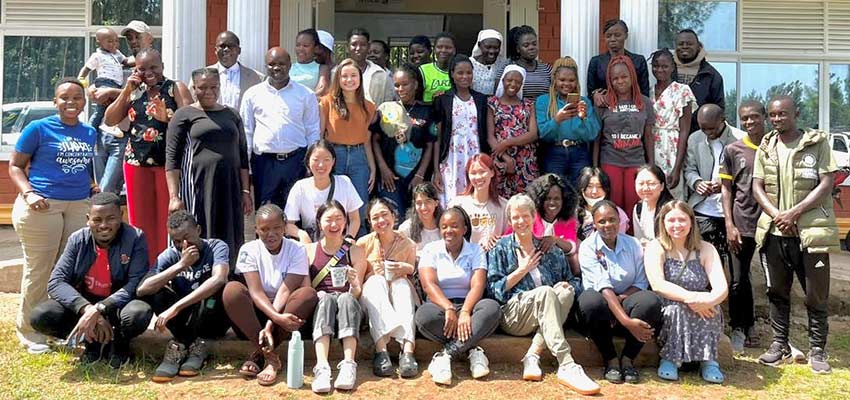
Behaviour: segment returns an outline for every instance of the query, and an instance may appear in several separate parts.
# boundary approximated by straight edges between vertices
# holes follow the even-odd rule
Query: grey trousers
[[[362,316],[361,306],[358,300],[353,297],[349,292],[337,293],[319,292],[319,300],[314,313],[313,340],[317,340],[323,336],[333,336],[336,331],[338,339],[343,339],[349,337],[359,338],[360,323]]]

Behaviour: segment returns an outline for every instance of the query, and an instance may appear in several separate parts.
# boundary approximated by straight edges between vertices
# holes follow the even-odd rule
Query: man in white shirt
[[[705,104],[698,110],[697,117],[701,129],[691,134],[688,140],[688,145],[684,176],[688,190],[688,203],[694,210],[702,237],[717,249],[724,263],[728,265],[728,253],[726,239],[725,221],[722,208],[720,173],[721,158],[726,146],[742,138],[745,133],[729,125],[725,119],[723,109],[714,104]]]
[[[248,89],[243,96],[240,111],[244,126],[253,177],[255,208],[271,202],[282,208],[294,183],[306,175],[304,160],[307,147],[319,140],[320,121],[318,101],[313,92],[304,86],[290,80],[289,73],[291,62],[290,56],[283,48],[274,47],[267,51],[265,58],[268,80]]]
[[[215,68],[219,71],[220,85],[219,103],[239,110],[243,96],[248,89],[262,82],[264,75],[238,62],[238,58],[241,53],[240,41],[237,35],[230,31],[224,31],[217,36],[214,49],[218,63],[208,66],[208,68]]]
[[[362,84],[366,99],[372,102],[377,106],[384,102],[393,100],[394,96],[394,86],[392,78],[390,74],[380,66],[367,59],[370,46],[370,35],[365,29],[359,28],[354,28],[348,34],[348,57],[355,61],[362,73]],[[335,77],[336,67],[331,75]]]

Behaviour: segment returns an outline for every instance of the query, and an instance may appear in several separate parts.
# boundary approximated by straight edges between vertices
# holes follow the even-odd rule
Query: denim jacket
[[[519,267],[516,251],[520,244],[515,240],[515,235],[511,234],[500,238],[494,248],[487,253],[488,269],[487,277],[488,285],[488,296],[496,300],[501,304],[505,304],[513,297],[523,292],[535,289],[536,286],[530,274],[526,274],[515,286],[506,290],[505,286],[508,275]],[[573,275],[563,251],[556,246],[552,246],[548,252],[543,255],[537,268],[540,273],[543,286],[553,286],[557,283],[567,281],[574,289],[577,297],[582,291],[581,280]],[[539,246],[541,240],[534,238],[535,247]]]

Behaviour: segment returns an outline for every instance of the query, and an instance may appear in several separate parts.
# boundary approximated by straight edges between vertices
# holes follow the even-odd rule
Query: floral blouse
[[[164,166],[166,145],[165,136],[168,124],[158,120],[148,113],[149,101],[149,91],[142,91],[140,95],[132,100],[132,105],[128,112],[128,117],[130,121],[130,135],[125,152],[125,162],[133,166],[150,167]],[[159,95],[164,102],[169,119],[178,107],[175,96],[176,82],[165,78],[159,88]]]
[[[660,97],[656,100],[653,93],[652,101],[654,100],[653,107],[655,114],[655,122],[653,128],[653,132],[655,144],[655,163],[666,173],[670,173],[675,166],[678,151],[679,133],[679,120],[683,114],[682,110],[690,104],[691,112],[696,108],[696,98],[688,85],[672,82],[662,93]]]

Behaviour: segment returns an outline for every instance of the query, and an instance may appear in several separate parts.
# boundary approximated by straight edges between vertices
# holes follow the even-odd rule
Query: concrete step
[[[13,293],[19,293],[20,291],[23,265],[24,261],[22,257],[14,259],[0,261],[0,292]]]
[[[531,344],[531,337],[517,337],[500,334],[495,334],[479,343],[492,363],[518,364]],[[223,339],[208,341],[210,353],[222,358],[244,359],[253,351],[253,346],[247,341],[239,339],[231,329]],[[572,354],[576,362],[587,367],[602,367],[602,361],[595,345],[588,339],[569,329],[566,333],[572,350]],[[171,336],[167,333],[163,333],[149,329],[132,343],[133,350],[138,355],[149,356],[160,359]],[[422,368],[426,367],[433,354],[442,348],[438,344],[423,338],[418,338],[416,342],[415,356]],[[635,362],[637,366],[644,367],[657,366],[659,348],[653,340],[646,344]],[[360,335],[357,352],[357,359],[369,362],[372,358],[374,349],[373,341],[367,331]],[[724,335],[721,340],[718,353],[719,362],[723,365],[732,365],[732,353],[730,339]],[[334,340],[331,345],[330,360],[340,360],[342,356],[342,348],[339,340]],[[311,340],[304,340],[305,360],[315,360],[314,346]],[[554,364],[556,359],[546,350],[541,358],[546,362]],[[389,347],[389,352],[394,355],[399,352],[399,345],[393,341]],[[283,343],[277,351],[282,357],[286,357],[287,343]],[[622,349],[624,342],[623,338],[614,338],[618,351]]]

